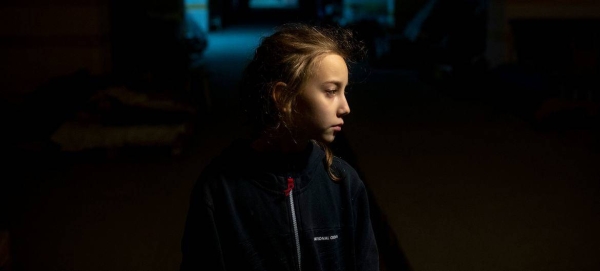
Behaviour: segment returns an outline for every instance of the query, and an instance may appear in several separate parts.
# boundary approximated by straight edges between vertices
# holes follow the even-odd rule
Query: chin
[[[326,135],[322,137],[318,140],[321,141],[323,143],[329,144],[333,142],[335,138],[335,135]]]

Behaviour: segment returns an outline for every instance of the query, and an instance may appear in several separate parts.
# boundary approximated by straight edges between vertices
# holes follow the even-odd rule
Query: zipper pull
[[[289,196],[289,194],[294,187],[294,179],[292,177],[288,177],[287,182],[287,188],[288,189],[284,190],[285,196]]]

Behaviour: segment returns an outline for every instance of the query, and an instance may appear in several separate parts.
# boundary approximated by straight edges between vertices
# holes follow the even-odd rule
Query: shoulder
[[[194,203],[202,203],[211,206],[213,201],[212,196],[215,185],[219,179],[219,172],[222,171],[219,163],[218,162],[218,157],[211,160],[202,170],[200,174],[195,181],[191,194],[191,201]]]
[[[358,178],[358,174],[356,170],[347,162],[341,158],[337,156],[334,156],[332,165],[340,174],[344,174],[341,176],[346,177],[346,176],[350,177],[354,177]]]
[[[241,159],[243,148],[238,143],[234,143],[223,150],[220,154],[213,157],[203,168],[195,182],[192,192],[192,197],[196,199],[201,199],[209,204],[212,202],[212,195],[217,191],[227,182],[238,178],[237,174],[240,174],[246,171],[242,168],[246,166]]]
[[[243,168],[247,168],[248,166],[250,144],[247,140],[239,139],[234,141],[228,146],[223,149],[218,155],[214,156],[204,168],[200,177],[211,177],[220,176],[225,177],[233,173],[241,172]]]
[[[346,161],[339,157],[335,156],[333,160],[332,166],[335,172],[342,178],[342,182],[347,183],[351,190],[357,192],[365,189],[364,184],[360,176],[354,167],[353,167]]]

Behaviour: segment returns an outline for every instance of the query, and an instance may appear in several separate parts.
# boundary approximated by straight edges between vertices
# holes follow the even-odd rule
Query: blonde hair
[[[283,126],[293,134],[295,129],[294,120],[296,100],[304,83],[311,77],[315,64],[323,57],[329,54],[336,54],[340,56],[349,64],[365,55],[364,45],[355,39],[352,31],[337,26],[318,26],[303,24],[285,24],[277,29],[275,33],[262,39],[251,62],[246,67],[241,85],[242,103],[247,120],[253,129],[254,136],[266,135],[271,136],[273,132]],[[329,147],[324,142],[316,142],[327,153],[324,161],[330,177],[336,181],[341,179],[334,174],[331,166],[333,162],[333,154]],[[286,83],[285,90],[281,92],[276,101],[271,98],[274,87],[279,82]],[[291,112],[279,110],[281,104],[292,108]]]

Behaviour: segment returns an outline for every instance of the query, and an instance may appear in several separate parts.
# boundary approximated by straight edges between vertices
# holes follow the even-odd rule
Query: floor
[[[354,89],[350,97],[352,113],[348,118],[344,134],[359,169],[394,232],[413,270],[420,271],[449,270],[598,270],[600,266],[599,251],[600,229],[600,143],[597,133],[586,130],[540,131],[518,116],[476,100],[456,98],[446,90],[420,82],[414,71],[373,69]],[[209,116],[197,130],[184,155],[174,158],[164,155],[149,155],[111,159],[75,159],[43,153],[19,158],[23,167],[16,168],[18,175],[7,175],[16,180],[11,226],[14,270],[177,270],[180,259],[179,244],[184,224],[190,190],[197,176],[210,159],[238,135],[234,89],[245,62],[249,60],[260,36],[272,32],[271,26],[225,29],[211,34],[205,60],[209,72],[212,106]]]

